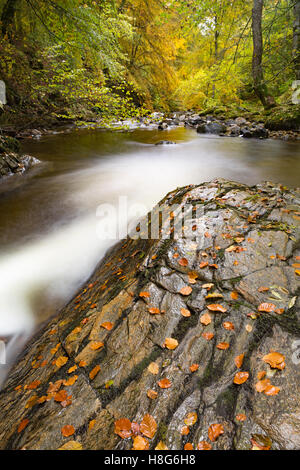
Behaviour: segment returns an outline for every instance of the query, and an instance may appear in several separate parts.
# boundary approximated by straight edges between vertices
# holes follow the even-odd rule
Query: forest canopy
[[[203,110],[231,107],[253,109],[261,106],[268,108],[291,100],[293,83],[300,78],[299,50],[300,36],[300,0],[0,0],[1,37],[0,41],[1,79],[6,83],[8,103],[5,113],[36,116],[47,115],[52,118],[88,120],[94,114],[106,119],[141,116],[150,111]]]

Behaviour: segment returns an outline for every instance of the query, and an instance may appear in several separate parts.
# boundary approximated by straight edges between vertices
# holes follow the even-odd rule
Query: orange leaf
[[[285,367],[285,356],[277,352],[273,351],[272,350],[269,354],[263,357],[263,361],[267,363],[272,367],[270,368],[275,368],[281,370],[283,370]]]
[[[266,375],[266,371],[261,371],[259,372],[258,372],[257,376],[258,380],[262,380]]]
[[[148,399],[149,398],[153,400],[157,398],[158,394],[156,391],[149,389],[147,392]]]
[[[90,432],[94,427],[96,423],[96,422],[95,418],[93,421],[92,419],[89,423],[89,424],[88,428]]]
[[[70,374],[74,372],[76,370],[77,370],[78,367],[75,365],[68,370],[68,374]]]
[[[179,264],[184,267],[188,266],[188,260],[186,258],[182,258],[179,260]]]
[[[168,448],[161,440],[155,448],[155,450],[168,450]]]
[[[57,402],[63,402],[67,400],[68,395],[66,390],[62,390],[58,392],[54,395],[54,400]]]
[[[98,350],[103,347],[104,347],[104,346],[103,342],[97,341],[92,341],[89,345],[90,349],[92,349],[94,351]]]
[[[229,347],[230,346],[229,343],[223,342],[224,343],[219,343],[217,346],[218,349],[221,350],[227,350]]]
[[[55,361],[55,365],[60,368],[64,366],[68,361],[68,357],[61,356]]]
[[[171,387],[172,385],[172,384],[169,379],[165,378],[166,379],[163,379],[158,382],[158,386],[163,389],[167,389]]]
[[[140,426],[140,430],[141,432],[144,436],[149,438],[152,439],[156,433],[157,428],[157,424],[154,418],[154,417],[149,414],[146,414],[143,419]]]
[[[234,383],[240,385],[244,383],[248,380],[249,376],[249,373],[247,372],[239,372],[235,375],[234,379]]]
[[[211,324],[212,320],[211,316],[207,313],[205,313],[205,314],[201,316],[200,321],[203,325],[207,326],[207,325]]]
[[[149,364],[148,368],[149,372],[153,374],[153,375],[157,375],[159,372],[159,367],[157,363],[153,362]]]
[[[78,378],[77,374],[76,376],[75,374],[74,376],[69,378],[68,380],[64,380],[64,386],[70,386],[74,385]]]
[[[208,341],[212,340],[214,338],[214,334],[212,333],[210,333],[206,332],[208,333],[204,333],[203,332],[202,337]]]
[[[193,450],[193,444],[190,443],[186,443],[184,447],[184,450]]]
[[[268,313],[273,312],[276,310],[276,306],[274,304],[270,303],[263,303],[258,307],[258,311],[260,312],[264,312]]]
[[[181,311],[181,315],[188,318],[189,317],[191,317],[191,313],[188,309],[182,308]]]
[[[208,451],[213,449],[212,448],[211,444],[206,441],[200,441],[198,444],[197,449],[200,450],[204,450]]]
[[[233,300],[237,300],[239,298],[239,294],[236,292],[231,292],[231,294],[230,295]]]
[[[29,420],[27,419],[25,419],[21,421],[18,427],[18,428],[17,432],[20,433],[25,429],[29,422]]]
[[[184,287],[180,290],[180,294],[184,295],[185,296],[189,296],[192,292],[192,288],[190,286],[186,286]]]
[[[247,418],[248,417],[244,414],[239,414],[236,416],[236,420],[240,422],[244,422]]]
[[[208,436],[211,441],[214,442],[217,440],[220,435],[224,433],[224,429],[222,424],[213,424],[209,427],[208,432]]]
[[[148,450],[149,448],[149,443],[146,439],[139,435],[135,437],[133,441],[133,450]]]
[[[258,292],[263,293],[264,292],[268,292],[270,290],[269,287],[260,287],[258,290]]]
[[[219,312],[223,313],[227,312],[227,308],[223,307],[222,305],[216,304],[210,304],[212,305],[208,305],[207,308],[211,311],[215,312]]]
[[[261,393],[265,391],[271,384],[270,380],[268,379],[263,379],[265,380],[261,380],[255,384],[255,388],[258,393]]]
[[[148,292],[141,292],[139,295],[140,297],[145,298],[149,298],[150,297],[150,293]]]
[[[148,310],[150,314],[155,315],[157,315],[161,313],[159,309],[157,308],[149,308]]]
[[[235,363],[237,368],[241,368],[243,364],[245,354],[241,354],[241,355],[235,357]]]
[[[199,267],[201,268],[199,269],[203,269],[209,265],[209,262],[201,262]]]
[[[272,385],[269,385],[264,392],[266,396],[272,396],[276,395],[280,392],[280,388]]]
[[[166,338],[164,345],[167,349],[172,350],[176,349],[178,346],[178,341],[176,339],[170,338]]]
[[[113,329],[114,325],[113,323],[109,322],[105,322],[101,324],[101,328],[102,327],[107,330],[109,331]]]
[[[131,426],[131,422],[129,419],[125,418],[121,418],[115,422],[115,426],[114,433],[118,435],[123,439],[125,439],[131,437],[132,433]]]
[[[27,390],[33,390],[37,388],[41,383],[41,381],[37,380],[33,381],[30,385],[29,384],[27,388],[29,389]]]
[[[182,427],[181,431],[181,435],[187,435],[191,432],[190,431],[188,426],[183,426],[185,427]]]
[[[195,412],[190,412],[192,413],[188,413],[187,417],[185,418],[184,423],[188,426],[192,426],[197,422],[198,418],[197,413]]]
[[[199,364],[194,364],[190,366],[190,370],[192,373],[198,371],[199,367]]]
[[[226,330],[234,330],[235,328],[233,324],[234,323],[229,322],[225,322],[224,321],[223,326]]]
[[[92,381],[95,377],[96,377],[99,372],[100,372],[101,368],[98,364],[97,366],[95,366],[93,370],[90,372],[89,376]]]
[[[75,430],[73,426],[71,425],[65,425],[61,430],[61,432],[64,437],[68,437],[73,435],[75,432]]]

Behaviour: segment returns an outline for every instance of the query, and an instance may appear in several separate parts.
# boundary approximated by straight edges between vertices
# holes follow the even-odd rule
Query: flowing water
[[[117,207],[121,195],[130,211],[122,214],[123,222],[151,209],[166,193],[180,186],[205,182],[217,177],[221,177],[252,184],[267,180],[291,186],[299,186],[300,162],[300,144],[271,140],[249,140],[197,135],[195,131],[182,128],[175,128],[165,131],[138,129],[124,132],[96,130],[82,130],[64,134],[50,135],[37,140],[26,141],[23,145],[23,151],[38,158],[43,163],[24,176],[12,177],[24,179],[24,184],[0,196],[0,336],[29,335],[35,327],[67,302],[90,275],[105,252],[116,241],[112,239],[102,240],[96,233],[108,220],[96,214],[97,207],[102,204],[111,204]],[[162,139],[175,141],[177,145],[153,145]]]

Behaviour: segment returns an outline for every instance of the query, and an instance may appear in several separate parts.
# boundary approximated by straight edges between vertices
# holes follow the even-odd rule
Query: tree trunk
[[[253,0],[252,21],[253,43],[253,51],[252,70],[254,86],[254,90],[256,94],[259,98],[265,108],[269,108],[275,105],[275,101],[273,97],[269,96],[266,84],[264,82],[264,77],[262,61],[263,53],[263,43],[262,26],[263,0]]]
[[[7,0],[6,4],[4,5],[1,17],[1,31],[3,36],[9,35],[7,36],[11,38],[11,28],[14,18],[19,0]]]
[[[300,80],[300,0],[296,0],[294,7],[294,26],[293,31],[294,29],[293,38],[293,53],[295,68],[295,72],[296,80]]]

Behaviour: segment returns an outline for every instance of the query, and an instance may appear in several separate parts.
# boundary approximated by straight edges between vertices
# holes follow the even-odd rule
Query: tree
[[[300,0],[295,0],[294,5],[294,15],[293,36],[293,53],[295,72],[296,80],[300,80]]]
[[[253,77],[254,86],[254,90],[257,95],[265,108],[269,108],[275,106],[275,101],[273,97],[269,95],[267,87],[264,78],[262,59],[263,59],[263,45],[262,22],[263,8],[264,4],[264,0],[253,0],[252,19],[253,47],[252,71]]]
[[[4,36],[8,35],[10,38],[11,34],[11,28],[16,11],[19,0],[7,0],[3,8],[1,16],[1,31],[3,36]]]

